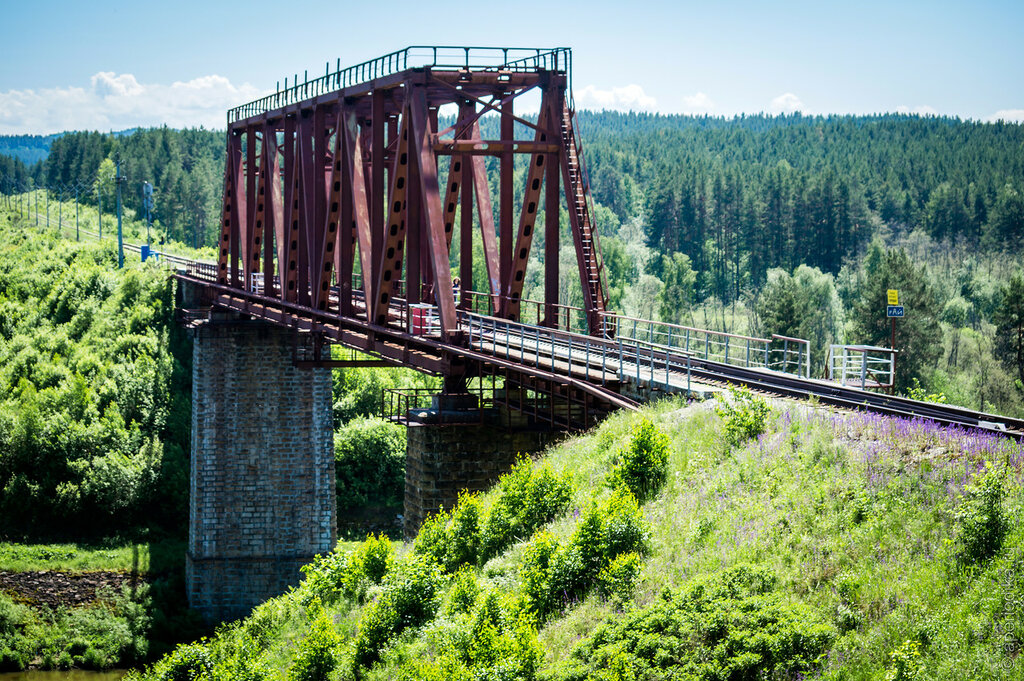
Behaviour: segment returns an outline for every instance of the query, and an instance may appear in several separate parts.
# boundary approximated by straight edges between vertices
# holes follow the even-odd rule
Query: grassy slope
[[[1024,669],[1012,631],[1020,631],[1024,593],[1024,530],[1012,523],[1001,551],[993,558],[965,568],[954,559],[957,531],[954,516],[965,485],[986,459],[1007,460],[1014,466],[1005,486],[1004,512],[1018,518],[1022,502],[1019,446],[1000,440],[939,431],[928,425],[861,415],[837,415],[788,403],[776,405],[767,434],[736,449],[724,444],[721,420],[710,410],[665,401],[647,412],[672,439],[668,484],[643,510],[652,527],[651,551],[644,564],[635,598],[624,604],[591,595],[581,603],[571,603],[539,629],[538,640],[543,652],[540,677],[562,678],[572,649],[598,627],[656,602],[665,589],[679,590],[696,579],[744,562],[765,567],[776,575],[783,602],[806,605],[832,627],[834,639],[815,675],[835,679],[868,679],[922,669],[933,678],[1019,678]],[[343,597],[325,604],[327,620],[306,585],[261,607],[249,621],[226,627],[197,654],[211,663],[212,677],[224,676],[241,661],[258,677],[318,678],[300,673],[295,659],[311,639],[311,622],[329,622],[327,646],[338,665],[330,678],[350,678],[353,644],[363,615],[378,592],[371,589],[367,606]],[[571,471],[577,488],[571,508],[582,508],[592,494],[609,495],[603,483],[614,452],[625,444],[639,416],[619,414],[588,435],[570,440],[548,452],[547,459],[556,469]],[[402,633],[364,678],[395,678],[443,651],[445,625],[436,623]],[[517,589],[525,541],[476,570],[481,584]],[[564,541],[574,531],[578,514],[571,511],[547,527]],[[157,666],[150,678],[166,677],[168,666]]]

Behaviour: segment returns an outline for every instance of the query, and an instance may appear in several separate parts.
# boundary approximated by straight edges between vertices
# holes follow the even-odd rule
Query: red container
[[[424,336],[427,334],[428,326],[428,308],[412,305],[410,307],[410,331],[413,335]]]

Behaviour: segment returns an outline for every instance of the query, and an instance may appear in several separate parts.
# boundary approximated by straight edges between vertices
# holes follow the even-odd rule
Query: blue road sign
[[[887,308],[887,318],[900,318],[904,317],[904,306],[889,305]]]

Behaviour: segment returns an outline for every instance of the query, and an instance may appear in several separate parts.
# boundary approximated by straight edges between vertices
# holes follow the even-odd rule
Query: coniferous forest
[[[897,329],[897,347],[905,351],[897,367],[897,389],[914,389],[976,408],[1019,413],[1024,375],[1023,319],[1012,292],[1022,289],[1018,259],[1024,239],[1024,125],[895,114],[868,116],[742,116],[734,119],[584,111],[578,116],[614,309],[633,315],[727,331],[810,338],[815,372],[824,376],[828,344],[846,342],[889,346],[890,338],[879,297],[887,287],[902,290],[908,313]],[[0,156],[0,185],[7,194],[36,185],[54,188],[68,199],[78,187],[81,201],[114,207],[114,157],[129,179],[123,198],[126,208],[142,213],[142,180],[157,188],[156,223],[160,237],[198,247],[214,243],[222,180],[223,132],[159,128],[123,134],[80,132],[47,138],[50,155],[30,166],[14,158]],[[526,297],[539,296],[541,269],[536,261],[527,274]],[[565,303],[579,302],[578,284],[563,285]],[[497,135],[497,121],[484,118],[483,135]],[[496,190],[496,164],[490,164],[492,190]],[[544,257],[539,242],[531,257]]]

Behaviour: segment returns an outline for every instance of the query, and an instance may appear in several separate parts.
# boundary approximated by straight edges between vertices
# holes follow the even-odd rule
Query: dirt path
[[[36,607],[46,605],[55,608],[59,606],[74,607],[88,604],[97,600],[97,590],[106,587],[111,589],[116,593],[120,593],[122,585],[134,586],[141,583],[140,578],[125,573],[104,571],[82,572],[78,573],[54,571],[40,571],[16,572],[0,571],[0,589],[15,600]]]

